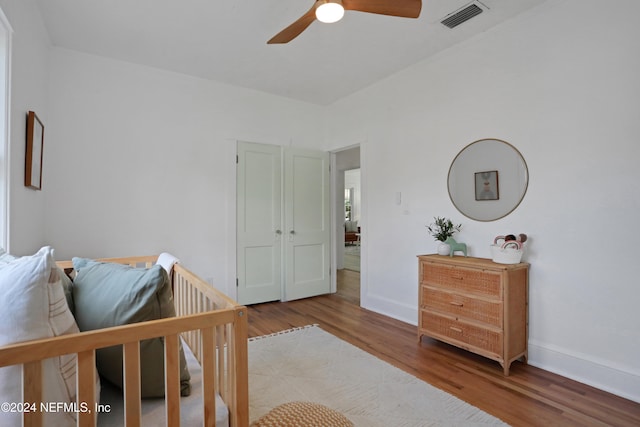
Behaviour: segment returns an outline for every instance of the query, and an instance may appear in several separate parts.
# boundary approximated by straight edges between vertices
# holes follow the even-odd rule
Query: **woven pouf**
[[[251,427],[352,427],[355,425],[342,414],[332,409],[320,404],[308,402],[289,402],[276,407],[253,423],[252,422]]]

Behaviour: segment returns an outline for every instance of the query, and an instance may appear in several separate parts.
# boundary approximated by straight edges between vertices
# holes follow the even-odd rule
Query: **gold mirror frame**
[[[447,181],[449,196],[453,204],[462,214],[471,219],[486,222],[497,220],[507,216],[519,206],[525,195],[528,187],[529,177],[528,167],[521,153],[512,145],[505,141],[497,139],[482,139],[471,143],[462,149],[454,159],[449,169]]]

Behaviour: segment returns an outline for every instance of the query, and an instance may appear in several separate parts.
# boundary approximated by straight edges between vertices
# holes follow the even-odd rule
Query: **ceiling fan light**
[[[341,0],[317,0],[317,6],[315,12],[318,20],[324,23],[333,23],[339,21],[344,15],[344,9]]]

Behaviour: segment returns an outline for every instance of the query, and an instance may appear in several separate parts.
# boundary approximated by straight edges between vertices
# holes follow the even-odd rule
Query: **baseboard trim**
[[[572,352],[566,349],[542,343],[530,339],[528,363],[534,366],[591,386],[627,399],[640,403],[640,373],[634,372],[624,367],[614,366],[607,361],[597,360],[589,356]]]
[[[627,367],[616,366],[607,360],[599,360],[589,355],[582,354],[560,347],[530,339],[528,345],[528,364],[596,388],[636,402],[640,403],[640,372],[635,372]],[[392,301],[380,296],[365,294],[361,302],[362,307],[413,325],[417,325],[418,312],[415,307]]]
[[[367,294],[366,294],[361,296],[361,306],[364,308],[404,322],[413,325],[417,325],[417,319],[418,313],[416,308],[412,305],[407,305],[389,300],[383,297]]]
[[[591,356],[571,351],[567,349],[530,339],[528,345],[528,363],[531,365],[630,400],[640,403],[640,372],[633,372],[629,367],[616,366],[607,360],[598,360]],[[377,296],[368,294],[363,296],[361,303],[362,307],[416,326],[418,313],[415,307],[396,302]]]

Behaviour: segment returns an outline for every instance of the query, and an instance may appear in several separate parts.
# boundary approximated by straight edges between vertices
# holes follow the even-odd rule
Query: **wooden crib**
[[[172,273],[172,283],[177,317],[143,322],[8,345],[0,348],[0,366],[23,365],[23,402],[41,402],[41,360],[66,354],[77,354],[77,401],[94,408],[96,403],[95,374],[95,349],[123,345],[124,426],[141,426],[141,415],[139,342],[148,338],[165,337],[165,395],[166,423],[170,426],[180,426],[179,342],[181,337],[188,345],[202,367],[203,426],[215,426],[215,397],[218,393],[228,407],[230,427],[246,427],[249,421],[248,404],[247,309],[221,293],[180,264],[175,264]],[[136,267],[149,267],[155,263],[157,256],[100,259],[104,261],[126,264]],[[96,426],[97,411],[78,412],[78,426]],[[23,413],[24,426],[42,426],[42,411]],[[58,266],[68,271],[73,269],[72,261],[61,261]]]

